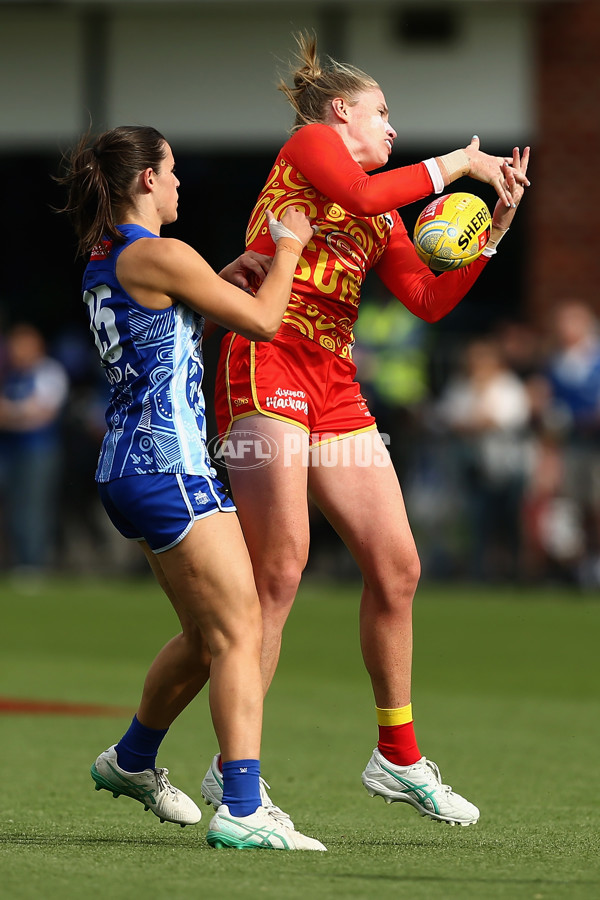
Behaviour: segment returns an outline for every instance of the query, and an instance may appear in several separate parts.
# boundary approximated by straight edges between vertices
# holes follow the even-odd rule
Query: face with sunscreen
[[[376,169],[386,164],[392,151],[393,142],[398,135],[389,122],[389,111],[382,92],[378,87],[359,93],[351,103],[343,100],[333,101],[338,118],[344,117],[344,125],[339,131],[353,157],[366,172]]]

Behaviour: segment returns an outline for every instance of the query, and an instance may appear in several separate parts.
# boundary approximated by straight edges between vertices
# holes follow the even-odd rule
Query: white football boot
[[[142,803],[145,810],[150,809],[162,822],[167,821],[184,826],[198,823],[201,819],[201,811],[190,797],[170,784],[167,776],[168,768],[147,769],[139,773],[128,773],[118,765],[115,745],[101,753],[91,768],[91,774],[94,781],[96,790],[107,789],[116,798],[122,795],[130,797]]]
[[[223,777],[218,765],[219,754],[215,754],[201,785],[201,793],[208,806],[212,805],[214,809],[218,810],[222,803],[223,793]],[[293,830],[295,825],[289,815],[273,803],[267,791],[270,787],[266,781],[261,777],[259,781],[261,806],[269,811],[274,818],[282,825]]]
[[[253,814],[243,817],[237,817],[231,814],[227,805],[222,804],[218,809],[210,823],[206,841],[214,848],[301,850],[326,851],[326,847],[320,841],[308,837],[290,827],[283,824],[275,816],[272,809],[267,809],[261,806]]]
[[[423,816],[452,825],[466,826],[477,823],[480,815],[478,808],[457,793],[453,792],[451,787],[442,783],[440,772],[436,764],[424,757],[410,766],[397,766],[387,761],[376,747],[373,754],[362,775],[362,781],[370,797],[381,796],[387,803],[405,802],[410,804]]]

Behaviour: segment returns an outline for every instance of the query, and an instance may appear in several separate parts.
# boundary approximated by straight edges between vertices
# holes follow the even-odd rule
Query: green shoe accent
[[[138,773],[128,773],[119,766],[115,746],[104,751],[90,768],[90,772],[96,790],[108,790],[115,799],[123,795],[141,803],[145,811],[152,811],[162,822],[169,821],[184,827],[189,824],[197,824],[201,818],[200,810],[190,797],[171,785],[167,777],[168,768],[146,769]]]
[[[149,800],[152,805],[156,803],[154,790],[145,788],[133,782],[121,774],[109,763],[107,763],[114,776],[117,784],[104,778],[98,771],[94,763],[91,768],[91,775],[96,783],[96,790],[105,789],[110,791],[115,798],[122,795],[128,796],[143,803],[147,809]]]
[[[249,844],[239,840],[231,836],[221,834],[220,832],[208,831],[206,838],[209,845],[216,849],[226,849],[230,848],[241,849],[261,849],[261,845]]]
[[[426,784],[419,785],[400,775],[381,763],[382,769],[404,787],[403,793],[412,793],[421,805],[425,808],[425,802],[428,798],[433,805],[435,814],[440,812],[439,807],[434,795],[439,790],[437,786],[428,791]]]
[[[249,835],[259,839],[259,841],[244,839],[240,839],[226,833],[209,830],[206,837],[208,844],[216,849],[224,849],[228,848],[243,849],[291,849],[279,831],[276,835],[285,846],[281,848],[273,847],[269,841],[270,833],[264,834],[263,830],[259,828],[254,830],[249,830]]]

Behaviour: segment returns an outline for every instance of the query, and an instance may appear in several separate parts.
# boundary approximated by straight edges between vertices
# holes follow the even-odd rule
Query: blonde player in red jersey
[[[299,35],[300,65],[293,74],[294,87],[279,85],[297,113],[292,136],[281,149],[248,223],[247,249],[270,253],[266,209],[279,216],[291,205],[303,210],[320,228],[301,255],[284,321],[273,343],[258,344],[230,332],[223,340],[217,386],[217,421],[235,460],[229,475],[252,562],[263,613],[264,630],[262,664],[265,692],[269,687],[278,663],[282,633],[307,560],[309,543],[308,492],[346,544],[360,568],[364,583],[360,611],[361,648],[374,693],[380,738],[361,779],[370,795],[412,804],[421,815],[452,824],[470,825],[478,821],[479,809],[442,782],[438,768],[418,748],[411,709],[412,603],[421,568],[396,474],[356,380],[352,354],[353,334],[364,276],[371,268],[410,311],[427,321],[436,321],[453,309],[478,278],[510,224],[524,190],[529,151],[514,150],[510,160],[482,154],[476,137],[467,148],[415,165],[371,176],[365,174],[387,163],[397,134],[389,122],[385,97],[375,81],[357,69],[331,61],[321,67],[314,38]],[[499,195],[490,240],[483,256],[467,267],[435,276],[418,258],[396,208],[431,194],[465,173],[494,185]],[[280,451],[268,465],[256,458],[248,432],[264,435]],[[219,805],[220,777],[216,756],[202,785],[206,801]]]

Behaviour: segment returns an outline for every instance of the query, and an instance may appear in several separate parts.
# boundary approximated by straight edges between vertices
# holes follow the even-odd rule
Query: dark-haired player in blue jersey
[[[314,234],[308,218],[291,207],[279,221],[269,217],[276,252],[269,268],[259,256],[246,253],[218,275],[195,250],[181,241],[160,237],[161,227],[176,220],[179,182],[175,174],[173,154],[166,140],[152,127],[113,128],[90,143],[85,137],[72,152],[62,183],[68,187],[67,211],[74,225],[81,254],[91,254],[82,282],[90,326],[111,390],[107,424],[96,473],[101,499],[114,525],[128,539],[139,541],[153,572],[179,617],[182,630],[161,649],[146,677],[140,705],[127,732],[117,744],[100,754],[91,769],[96,788],[136,798],[163,820],[192,825],[200,820],[200,810],[188,796],[170,784],[166,769],[156,767],[157,750],[170,725],[209,679],[209,703],[222,758],[223,802],[210,822],[207,840],[213,846],[324,850],[324,845],[297,832],[288,816],[272,804],[261,785],[259,766],[262,711],[260,660],[262,629],[260,608],[248,554],[234,508],[211,466],[205,443],[202,344],[204,316],[255,341],[270,341],[282,321],[299,255]],[[252,273],[264,279],[253,297],[241,289]]]

